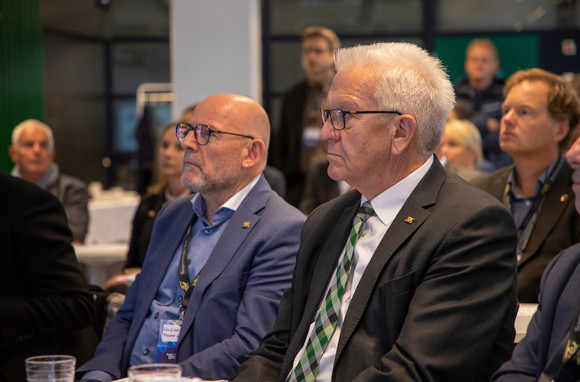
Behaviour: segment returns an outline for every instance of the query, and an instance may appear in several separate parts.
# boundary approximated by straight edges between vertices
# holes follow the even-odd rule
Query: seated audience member
[[[446,170],[454,173],[469,181],[483,174],[477,167],[484,161],[481,145],[481,137],[476,127],[469,120],[451,120],[446,123],[440,147],[439,146],[440,159]]]
[[[68,226],[64,210],[57,198],[32,183],[0,173],[0,382],[26,381],[24,360],[29,356],[51,354],[66,354],[75,356],[79,362],[84,362],[90,358],[97,344],[96,334],[90,325],[93,313],[93,300],[79,266],[72,245],[72,235]]]
[[[440,143],[445,121],[454,103],[453,88],[439,61],[417,46],[406,43],[382,43],[339,50],[336,59],[337,73],[333,80],[323,114],[322,140],[328,141],[329,174],[332,179],[349,183],[354,189],[316,209],[308,218],[304,226],[291,287],[284,293],[276,320],[260,345],[241,366],[235,381],[345,381],[485,381],[510,356],[515,334],[513,324],[517,308],[515,250],[517,238],[512,217],[498,201],[446,171],[432,153]]]
[[[473,184],[488,192],[502,202],[512,212],[518,231],[518,299],[525,303],[536,303],[542,274],[548,263],[560,251],[580,241],[580,218],[574,208],[574,195],[571,188],[571,168],[560,153],[567,145],[571,131],[579,122],[579,102],[573,90],[561,77],[540,69],[530,69],[516,72],[508,80],[505,87],[506,97],[502,107],[503,116],[501,120],[500,147],[513,158],[514,165],[503,168],[495,172],[473,180]]]
[[[178,123],[176,132],[184,150],[183,185],[197,195],[167,202],[157,216],[142,270],[127,292],[125,303],[109,325],[93,359],[77,370],[83,378],[107,381],[125,377],[130,365],[157,362],[175,362],[181,365],[184,375],[211,380],[233,378],[243,357],[256,346],[274,320],[282,293],[289,286],[304,216],[274,193],[262,175],[266,162],[270,131],[268,116],[259,104],[247,97],[228,94],[218,94],[207,98],[198,105],[191,118],[191,123]],[[161,332],[173,332],[169,338],[160,337]]]
[[[580,244],[576,244],[558,254],[546,268],[542,277],[539,300],[539,306],[528,327],[526,336],[515,348],[511,360],[505,363],[493,377],[491,381],[506,382],[546,381],[567,382],[580,381],[580,301],[577,296],[580,289]],[[580,213],[580,139],[577,139],[567,153],[567,159],[573,169],[572,178],[574,185],[576,211]]]
[[[498,144],[499,122],[501,115],[502,94],[504,83],[503,79],[497,78],[496,75],[500,68],[498,51],[495,45],[489,39],[473,39],[466,48],[464,68],[467,76],[458,81],[455,87],[456,97],[469,111],[469,118],[477,127],[481,133],[484,157],[490,161],[498,168],[505,166],[511,163],[509,156],[501,150]]]
[[[323,155],[312,160],[309,171],[307,175],[304,193],[300,205],[300,210],[307,215],[311,213],[318,206],[352,189],[346,182],[342,181],[338,182],[330,178],[327,171],[329,164],[328,159]]]
[[[165,126],[157,146],[155,173],[159,175],[159,183],[149,187],[148,191],[142,198],[134,217],[128,255],[124,268],[121,272],[107,281],[107,289],[124,293],[128,285],[133,281],[136,274],[140,272],[150,240],[154,222],[157,214],[166,201],[189,195],[192,193],[182,185],[181,178],[183,167],[183,149],[175,133],[176,121]]]
[[[88,225],[88,189],[85,183],[76,178],[60,173],[58,165],[54,163],[55,155],[53,132],[49,126],[37,120],[29,119],[16,126],[12,133],[12,144],[9,149],[10,156],[15,165],[11,173],[13,175],[34,183],[49,191],[59,199],[64,206],[69,226],[73,234],[73,241],[83,242],[87,233]]]

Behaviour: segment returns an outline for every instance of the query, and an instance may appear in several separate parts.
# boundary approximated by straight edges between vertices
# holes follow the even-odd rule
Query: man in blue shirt
[[[268,116],[260,105],[247,97],[228,94],[219,94],[206,98],[195,110],[189,123],[178,123],[176,133],[185,151],[182,183],[197,195],[168,202],[158,214],[142,272],[128,291],[125,303],[109,326],[94,358],[79,369],[85,379],[108,381],[124,377],[130,365],[159,362],[176,362],[182,366],[183,374],[209,380],[233,378],[245,354],[256,347],[275,317],[282,292],[289,286],[304,216],[274,193],[262,175],[266,163],[270,132]]]

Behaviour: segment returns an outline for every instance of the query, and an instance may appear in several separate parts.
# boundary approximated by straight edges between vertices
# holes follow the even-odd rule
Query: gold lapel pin
[[[568,198],[568,194],[562,194],[560,198],[561,203],[562,202],[565,202]]]
[[[412,218],[414,217],[408,216],[404,221],[409,224],[414,223],[412,222],[416,219]]]
[[[242,227],[243,228],[250,228],[250,222],[245,221],[247,222],[243,222]]]
[[[148,216],[152,218],[155,217],[156,213],[154,210],[149,210],[147,214],[148,214]]]

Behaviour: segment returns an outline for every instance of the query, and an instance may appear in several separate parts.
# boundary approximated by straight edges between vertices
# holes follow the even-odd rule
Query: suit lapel
[[[557,181],[546,195],[545,199],[536,220],[536,223],[531,234],[529,242],[519,264],[521,265],[526,262],[536,253],[564,212],[569,203],[573,200],[573,195],[570,188],[571,176],[571,169],[567,163],[563,163],[558,175]]]
[[[339,359],[341,353],[364,313],[372,293],[375,289],[377,281],[390,259],[398,248],[420,227],[431,214],[424,208],[436,203],[437,196],[446,176],[445,170],[436,160],[427,173],[414,190],[397,215],[378,246],[361,279],[353,297],[342,327],[335,360]]]
[[[224,270],[230,261],[234,256],[244,241],[252,231],[260,219],[260,215],[256,214],[264,208],[269,198],[271,190],[267,184],[263,176],[242,202],[230,220],[221,236],[200,273],[198,281],[193,291],[190,302],[186,311],[181,331],[180,330],[179,342],[181,342],[187,332],[191,327],[206,290],[211,284]]]

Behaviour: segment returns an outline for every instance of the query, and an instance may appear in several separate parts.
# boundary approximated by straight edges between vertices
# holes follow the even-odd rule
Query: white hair
[[[43,130],[47,134],[49,146],[50,151],[54,149],[54,138],[52,130],[49,126],[42,122],[38,120],[34,119],[29,119],[22,122],[15,127],[12,132],[12,145],[14,148],[18,148],[21,134],[26,128],[33,127],[37,127]]]
[[[412,115],[417,122],[418,150],[423,155],[431,154],[440,144],[446,120],[454,105],[455,99],[454,89],[440,61],[418,46],[408,43],[375,43],[375,44],[339,49],[336,58],[336,70],[364,70],[370,76],[375,87],[375,97],[382,110],[393,110]]]

